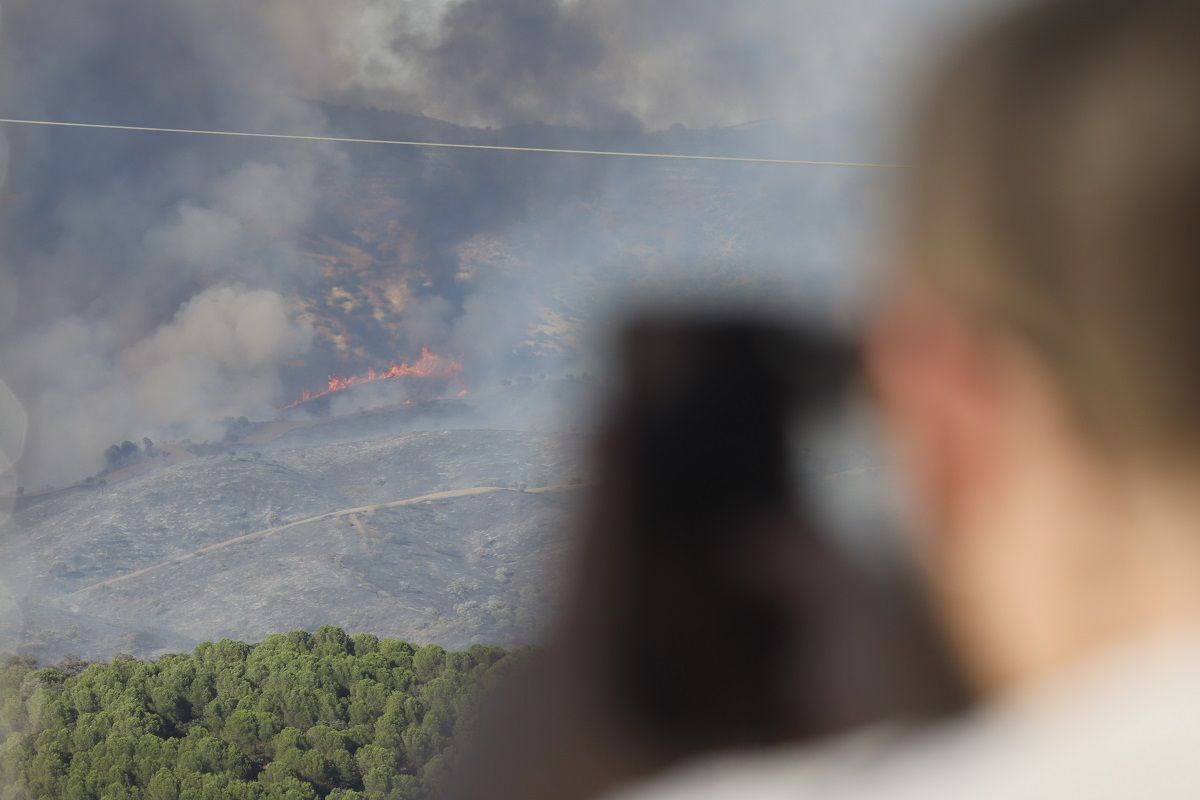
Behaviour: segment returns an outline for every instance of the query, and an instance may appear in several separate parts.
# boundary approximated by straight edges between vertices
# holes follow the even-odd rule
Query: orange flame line
[[[421,357],[411,364],[407,361],[390,364],[386,370],[378,371],[371,367],[365,375],[339,376],[329,376],[325,389],[317,392],[304,391],[299,399],[283,407],[284,411],[308,402],[352,387],[369,383],[407,378],[417,378],[421,379],[438,378],[456,381],[460,388],[458,396],[463,396],[467,391],[462,382],[462,365],[456,360],[448,359],[434,354],[427,346],[422,348]]]

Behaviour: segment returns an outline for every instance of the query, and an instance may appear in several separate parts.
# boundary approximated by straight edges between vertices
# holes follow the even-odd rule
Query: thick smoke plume
[[[144,338],[124,348],[104,323],[74,317],[24,337],[6,349],[6,367],[15,386],[37,387],[24,397],[33,417],[35,467],[51,479],[64,480],[75,476],[70,471],[54,472],[59,453],[70,457],[64,462],[78,469],[77,457],[102,454],[106,446],[138,431],[209,436],[220,435],[219,421],[224,415],[270,414],[281,389],[276,365],[307,350],[312,330],[290,319],[284,300],[277,292],[219,285],[203,291],[185,302],[174,317]]]
[[[544,365],[569,353],[589,312],[585,301],[618,285],[667,284],[709,262],[730,265],[712,276],[717,286],[741,284],[748,264],[769,264],[821,283],[846,264],[851,220],[829,217],[862,210],[859,178],[477,154],[432,154],[328,146],[9,127],[0,133],[0,376],[22,401],[31,421],[18,472],[31,486],[70,480],[94,470],[112,441],[154,435],[202,436],[223,415],[265,416],[325,375],[417,355],[424,344],[459,358],[476,381],[533,359]],[[408,0],[179,0],[4,0],[0,17],[0,104],[5,116],[178,127],[439,138],[474,141],[716,151],[735,149],[818,158],[879,157],[880,91],[898,53],[929,12],[951,0],[788,1],[784,0]],[[341,266],[369,256],[374,272],[368,286]],[[741,131],[709,129],[762,119],[771,124]]]

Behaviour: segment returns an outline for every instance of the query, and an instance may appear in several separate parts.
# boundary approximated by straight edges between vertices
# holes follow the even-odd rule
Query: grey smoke
[[[223,415],[270,415],[283,396],[279,365],[306,353],[312,332],[287,297],[312,277],[313,264],[297,254],[297,237],[314,212],[320,185],[345,172],[340,154],[328,147],[268,148],[116,136],[67,136],[9,128],[8,189],[0,283],[0,375],[20,397],[30,416],[30,436],[19,466],[22,479],[34,486],[77,479],[101,466],[104,447],[120,439],[167,435],[205,437]],[[287,81],[292,64],[273,48],[287,43],[256,14],[236,14],[235,4],[127,2],[10,2],[4,4],[0,43],[0,104],[11,115],[105,119],[174,120],[191,124],[320,129],[322,117]]]
[[[946,0],[856,0],[847,4],[822,0],[750,0],[733,5],[724,0],[463,0],[445,3],[367,2],[350,4],[356,11],[329,21],[324,39],[358,44],[338,51],[341,84],[334,90],[380,107],[420,112],[463,124],[482,125],[549,123],[601,128],[729,125],[761,118],[784,118],[795,125],[841,114],[854,115],[876,110],[863,102],[862,85],[879,82],[899,52],[930,24],[930,16],[964,5]]]
[[[21,470],[51,482],[76,478],[79,467],[96,468],[106,446],[142,431],[156,435],[219,437],[222,416],[270,415],[281,390],[277,364],[305,352],[311,340],[311,329],[291,319],[283,297],[276,292],[217,285],[194,296],[181,307],[175,317],[140,340],[124,348],[103,321],[71,318],[31,333],[4,349],[6,371],[13,386],[26,387],[23,398],[31,418],[31,435]]]
[[[19,471],[31,485],[69,480],[96,468],[107,443],[157,433],[202,437],[222,415],[268,416],[296,390],[291,374],[310,381],[324,370],[355,370],[415,354],[423,343],[453,351],[481,381],[532,359],[549,364],[585,328],[589,301],[612,285],[669,286],[696,275],[734,288],[752,264],[819,282],[846,265],[865,186],[856,176],[690,169],[476,154],[383,153],[309,144],[275,144],[10,128],[0,132],[0,175],[8,174],[0,220],[0,374],[30,412],[30,433]],[[931,13],[957,5],[949,0],[748,0],[734,5],[720,0],[345,0],[179,0],[4,0],[0,22],[0,107],[9,116],[191,127],[324,133],[364,124],[376,135],[374,111],[404,112],[404,125],[454,136],[672,147],[736,145],[806,157],[867,158],[877,155],[889,73]],[[380,168],[395,168],[408,249],[394,263],[398,320],[361,320],[356,346],[313,332],[301,300],[331,281],[306,253],[311,233],[338,218],[335,197],[373,179]],[[654,133],[678,124],[701,129],[763,118],[773,123],[744,133]],[[708,196],[722,193],[750,219],[729,221]],[[519,257],[495,263],[478,254],[499,240]],[[678,230],[662,230],[660,210],[683,202]],[[713,253],[721,225],[744,232]],[[434,118],[480,129],[438,128]]]

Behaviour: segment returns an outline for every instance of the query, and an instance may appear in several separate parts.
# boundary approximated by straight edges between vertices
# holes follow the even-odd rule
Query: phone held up
[[[818,511],[822,481],[805,443],[860,390],[858,348],[839,334],[748,317],[646,317],[627,326],[618,346],[619,389],[609,415],[608,433],[618,442],[619,464],[609,466],[607,480],[617,482],[624,507],[623,584],[615,601],[618,644],[611,653],[615,690],[631,715],[655,736],[689,750],[804,740],[895,715],[927,715],[956,707],[961,691],[922,604],[904,579],[867,577],[837,545]]]

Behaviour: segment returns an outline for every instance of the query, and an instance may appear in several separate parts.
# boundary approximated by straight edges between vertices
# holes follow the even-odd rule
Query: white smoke
[[[184,303],[170,321],[129,347],[119,348],[104,324],[77,318],[64,320],[27,336],[3,350],[3,360],[13,385],[29,387],[25,394],[30,415],[30,435],[20,466],[21,478],[36,485],[78,478],[80,469],[95,470],[102,466],[105,447],[122,439],[171,435],[212,436],[218,434],[223,416],[270,415],[282,399],[278,365],[305,352],[311,343],[312,329],[294,318],[279,293],[225,285],[209,288]]]
[[[159,270],[168,271],[179,281],[191,276],[211,277],[215,273],[244,280],[253,277],[268,285],[281,284],[283,275],[295,280],[310,265],[284,248],[305,224],[317,203],[318,163],[310,156],[277,163],[250,161],[214,181],[193,196],[180,201],[164,220],[146,235],[144,257]]]
[[[0,104],[14,116],[265,131],[326,132],[328,103],[359,110],[387,109],[478,125],[532,124],[507,135],[526,136],[541,122],[622,131],[726,124],[767,117],[786,123],[770,143],[792,156],[872,158],[859,144],[875,135],[876,105],[915,29],[958,0],[746,0],[658,0],[344,0],[185,0],[6,0],[0,42]],[[30,447],[19,465],[30,485],[78,478],[96,467],[109,443],[162,431],[198,438],[215,418],[268,413],[279,402],[279,364],[303,352],[310,335],[282,298],[308,298],[320,266],[303,251],[323,207],[353,172],[344,151],[324,146],[12,128],[0,134],[0,172],[29,205],[5,225],[0,273],[0,373],[31,412]],[[396,285],[407,299],[382,345],[410,358],[423,343],[462,359],[473,376],[539,344],[536,329],[576,325],[607,276],[597,272],[630,251],[692,264],[711,254],[685,249],[715,237],[663,231],[659,208],[678,204],[669,181],[645,182],[663,197],[647,203],[628,169],[569,161],[432,156],[415,164],[398,188],[407,235],[398,254]],[[740,186],[737,204],[759,218],[751,235],[721,251],[758,264],[804,261],[809,274],[849,260],[831,241],[863,227],[843,176],[689,173],[699,195]],[[463,269],[460,246],[472,238],[528,245],[521,270]],[[717,203],[678,214],[701,233],[727,224]],[[642,212],[593,224],[596,199],[609,207]],[[368,330],[337,349],[374,358]],[[245,306],[264,313],[261,330],[239,328]],[[341,239],[369,248],[351,229]],[[591,194],[575,206],[562,200]],[[257,350],[247,331],[266,342]]]
[[[887,87],[901,53],[922,35],[928,36],[932,16],[950,17],[991,1],[917,0],[902,3],[895,0],[745,0],[733,6],[725,0],[607,0],[482,0],[385,2],[353,0],[328,13],[322,4],[305,3],[305,41],[325,43],[326,69],[308,72],[308,90],[316,96],[429,115],[469,126],[545,123],[594,127],[628,126],[661,129],[676,124],[694,127],[735,124],[765,118],[786,121],[792,130],[864,112],[862,88],[872,85]]]

